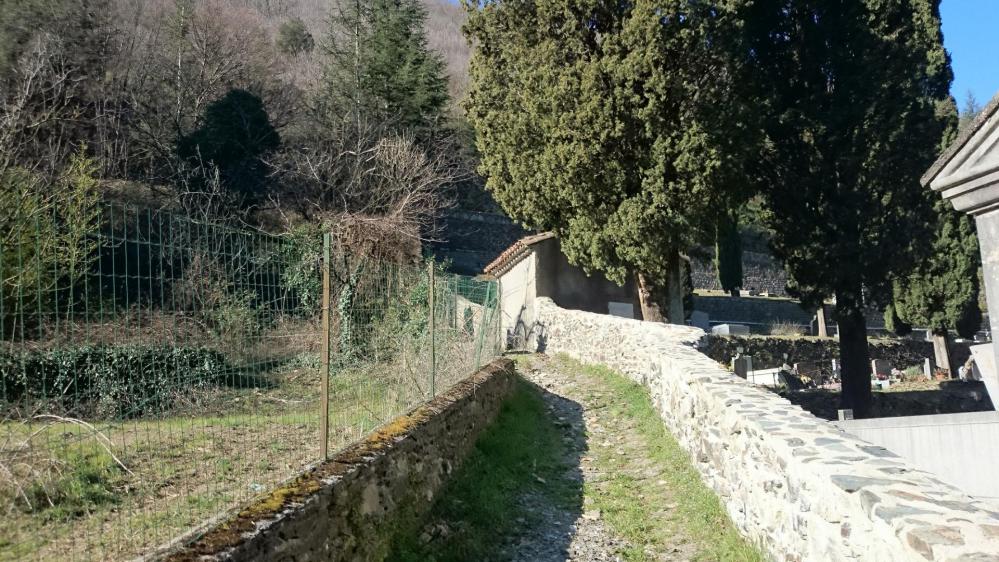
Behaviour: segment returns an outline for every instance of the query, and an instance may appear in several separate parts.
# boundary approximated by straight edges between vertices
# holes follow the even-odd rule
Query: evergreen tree
[[[768,222],[775,231],[771,246],[789,271],[789,289],[807,306],[817,306],[827,295],[834,295],[839,326],[843,384],[842,405],[861,417],[869,414],[871,391],[865,308],[890,301],[891,278],[910,269],[919,243],[932,219],[918,178],[934,160],[948,120],[944,114],[952,74],[940,31],[939,0],[759,0],[747,12],[747,33],[753,38],[748,50],[757,70],[755,85],[764,93],[758,106],[767,110],[766,128],[770,150],[761,161],[761,176],[768,205]]]
[[[964,105],[959,114],[959,129],[962,130],[973,122],[982,109],[981,105],[977,100],[973,92],[969,90],[966,94]]]
[[[939,199],[936,193],[931,194],[937,199],[935,207],[936,212],[935,231],[929,241],[928,255],[918,260],[912,272],[893,281],[894,304],[898,317],[908,324],[928,327],[933,331],[936,360],[939,367],[955,373],[950,361],[949,331],[956,331],[961,337],[970,338],[978,331],[982,318],[978,303],[980,255],[974,224],[971,218],[954,210],[948,202]]]
[[[896,311],[894,304],[889,304],[884,311],[884,318],[885,328],[896,335],[904,337],[912,333],[912,326],[900,318]]]
[[[737,297],[743,281],[742,254],[742,241],[739,230],[738,216],[733,213],[726,213],[719,218],[716,228],[715,244],[716,248],[715,264],[719,282],[723,290]]]
[[[498,3],[465,3],[470,13],[465,32],[476,46],[470,66],[470,86],[466,107],[482,157],[480,170],[487,178],[487,187],[506,212],[529,227],[555,231],[569,260],[588,271],[600,271],[618,283],[637,273],[645,319],[657,319],[657,311],[647,300],[666,293],[668,320],[682,324],[683,277],[680,252],[700,237],[712,237],[713,216],[730,198],[729,188],[742,170],[743,155],[755,147],[749,111],[731,95],[742,70],[732,55],[740,33],[732,1],[722,8],[683,1],[506,0]]]
[[[329,109],[338,115],[361,115],[393,121],[406,128],[424,128],[440,118],[447,103],[447,79],[444,60],[428,47],[424,29],[426,10],[418,0],[345,0],[330,19],[330,30],[323,48],[328,58],[324,81],[324,101]]]
[[[213,102],[206,107],[201,126],[191,134],[182,138],[178,143],[177,154],[197,166],[207,163],[217,168],[227,189],[235,194],[243,204],[251,204],[260,196],[265,186],[266,168],[260,157],[280,146],[280,137],[272,124],[260,98],[250,92],[236,89],[229,92],[222,98]]]

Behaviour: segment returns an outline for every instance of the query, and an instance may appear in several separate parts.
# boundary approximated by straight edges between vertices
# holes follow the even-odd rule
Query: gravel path
[[[565,475],[589,487],[604,489],[616,474],[626,473],[642,486],[663,486],[660,469],[644,454],[648,449],[641,436],[634,432],[628,417],[613,417],[605,408],[614,396],[597,378],[585,374],[563,372],[544,357],[536,356],[531,367],[521,369],[522,374],[540,388],[550,414],[557,422],[567,446],[567,466],[571,467]],[[585,496],[580,510],[566,510],[552,506],[542,496],[526,495],[521,500],[525,510],[542,513],[544,524],[518,529],[515,536],[509,537],[500,558],[517,562],[620,561],[624,550],[635,551],[635,546],[616,534],[600,511],[594,507],[592,498]],[[665,553],[651,547],[641,548],[647,559],[678,561],[691,559],[696,552],[695,546],[678,534],[675,543]],[[658,512],[649,514],[649,524],[670,528],[669,515],[675,504],[660,505]]]

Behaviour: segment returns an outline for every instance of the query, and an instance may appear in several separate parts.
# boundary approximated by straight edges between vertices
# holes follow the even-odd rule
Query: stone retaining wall
[[[709,335],[705,353],[720,363],[728,364],[739,347],[743,348],[742,354],[752,356],[754,367],[759,369],[776,367],[784,363],[784,353],[788,357],[787,362],[792,364],[797,362],[831,364],[831,359],[839,359],[839,341],[835,339],[815,339],[768,337],[755,336],[749,337],[713,336]],[[914,366],[922,368],[924,358],[934,358],[933,342],[904,339],[900,340],[874,340],[869,343],[870,358],[887,360],[891,366],[902,370]],[[955,369],[966,362],[971,353],[969,343],[951,342],[951,361]]]
[[[565,353],[584,362],[601,363],[622,372],[647,387],[668,428],[689,453],[706,482],[717,492],[737,526],[776,560],[825,562],[842,560],[999,562],[999,508],[973,499],[930,474],[914,469],[888,450],[866,443],[807,413],[782,398],[732,375],[694,347],[704,334],[697,328],[663,325],[561,309],[548,299],[538,299],[539,345],[546,354]]]
[[[392,422],[249,507],[181,549],[155,558],[173,562],[203,560],[254,561],[327,561],[382,560],[387,556],[394,531],[427,511],[439,491],[457,465],[468,455],[481,431],[495,419],[505,398],[514,390],[516,379],[512,361],[500,358],[424,406]]]

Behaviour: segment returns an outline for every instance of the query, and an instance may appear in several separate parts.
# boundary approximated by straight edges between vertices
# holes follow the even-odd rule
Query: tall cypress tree
[[[756,66],[761,107],[767,111],[766,130],[771,149],[761,163],[775,253],[785,264],[791,280],[789,289],[808,306],[817,306],[826,296],[834,295],[839,326],[843,384],[842,405],[861,417],[869,414],[871,391],[865,308],[890,301],[892,276],[908,270],[932,219],[918,178],[935,159],[939,142],[948,124],[942,108],[949,102],[950,67],[940,31],[939,0],[759,0],[747,13],[747,29],[752,39],[749,51]]]
[[[750,110],[731,94],[743,71],[733,53],[740,34],[733,1],[720,8],[684,0],[619,2],[611,0],[507,0],[482,4],[465,1],[470,13],[466,31],[474,45],[466,113],[475,130],[487,187],[508,214],[533,228],[552,230],[559,236],[568,259],[589,271],[601,271],[617,283],[637,272],[644,297],[665,293],[669,321],[682,323],[683,278],[680,252],[698,237],[711,238],[716,210],[725,206],[747,153],[755,148]],[[643,316],[655,320],[655,308],[643,301]]]
[[[950,360],[950,332],[955,330],[960,336],[970,338],[978,331],[982,317],[978,304],[980,255],[974,224],[970,217],[953,209],[948,202],[937,199],[934,209],[937,213],[933,235],[928,241],[926,256],[918,260],[912,272],[893,281],[894,308],[898,317],[908,324],[929,327],[933,333],[935,353],[938,366],[954,373]]]

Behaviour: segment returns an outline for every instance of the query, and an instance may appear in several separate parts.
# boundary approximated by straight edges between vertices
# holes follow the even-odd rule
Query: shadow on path
[[[575,401],[553,394],[531,382],[521,379],[517,390],[504,406],[494,425],[482,435],[473,452],[457,472],[418,531],[397,541],[389,560],[413,561],[420,560],[450,561],[481,560],[486,561],[563,562],[567,560],[605,560],[602,556],[570,557],[571,546],[588,523],[600,524],[584,518],[582,458],[587,452],[583,407]]]

